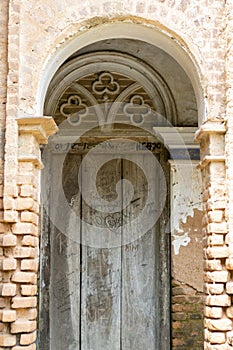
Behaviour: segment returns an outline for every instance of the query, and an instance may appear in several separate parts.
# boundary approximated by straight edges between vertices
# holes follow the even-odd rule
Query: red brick
[[[20,337],[20,345],[29,345],[35,342],[36,340],[37,332],[35,331],[32,333],[26,334],[22,334]]]
[[[37,279],[37,277],[35,273],[31,272],[24,272],[18,271],[13,274],[12,279],[13,282],[24,283],[32,283],[32,284],[36,283]]]
[[[12,300],[12,307],[13,309],[22,308],[32,308],[37,306],[37,298],[35,297],[14,297]]]
[[[2,322],[14,322],[16,319],[16,311],[14,310],[3,310],[2,313]]]
[[[16,343],[16,336],[8,334],[0,334],[0,346],[5,347],[10,347],[15,345]]]
[[[17,320],[11,324],[11,331],[13,334],[18,333],[29,333],[35,330],[36,330],[37,325],[36,321],[22,320]]]

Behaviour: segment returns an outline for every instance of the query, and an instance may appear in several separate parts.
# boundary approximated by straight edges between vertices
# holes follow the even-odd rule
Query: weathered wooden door
[[[125,157],[114,155],[114,159],[104,161],[105,154],[89,155],[85,168],[79,168],[85,156],[82,152],[71,152],[66,158],[63,171],[63,187],[66,198],[75,214],[80,217],[79,224],[72,223],[72,219],[63,210],[63,206],[58,205],[55,209],[60,219],[64,221],[66,226],[75,231],[75,235],[71,237],[51,224],[49,230],[50,241],[49,245],[50,267],[48,293],[49,305],[45,303],[49,310],[49,318],[44,326],[47,330],[48,341],[41,339],[40,349],[49,348],[53,350],[126,350],[130,349],[139,350],[145,349],[154,350],[161,350],[161,337],[165,336],[163,349],[168,349],[169,345],[164,316],[164,301],[169,299],[167,286],[163,291],[162,274],[168,269],[160,249],[165,250],[164,234],[161,235],[161,221],[155,220],[155,225],[145,232],[142,221],[140,230],[134,220],[147,204],[147,215],[152,216],[160,210],[161,182],[159,171],[151,171],[151,160],[147,153],[142,150],[137,152],[136,156],[142,167],[131,161]],[[109,213],[102,206],[101,201],[97,205],[91,207],[86,202],[82,194],[89,191],[88,175],[95,172],[100,160],[104,165],[99,169],[96,184],[100,197],[109,202]],[[81,223],[85,222],[104,231],[106,227],[115,235],[118,243],[113,245],[111,237],[106,235],[104,249],[93,241],[91,245],[82,244],[89,233],[87,227]],[[55,185],[50,196],[50,204],[59,202],[59,192]],[[111,203],[121,194],[121,206],[117,212],[111,208]],[[54,170],[60,155],[53,155],[51,165],[51,176],[58,176]],[[131,183],[133,190],[133,194],[127,190],[127,184],[123,179]],[[149,187],[152,194],[148,205],[148,181],[153,185]],[[159,161],[160,151],[153,155]],[[81,182],[77,183],[79,170],[81,174]],[[135,230],[135,239],[131,235]],[[129,198],[129,204],[125,206]],[[141,229],[142,234],[138,235]],[[166,297],[162,296],[165,292]]]

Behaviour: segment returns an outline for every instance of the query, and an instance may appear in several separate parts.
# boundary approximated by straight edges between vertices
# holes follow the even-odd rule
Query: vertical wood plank
[[[82,245],[82,288],[81,293],[82,307],[81,311],[82,315],[82,326],[81,330],[82,334],[81,345],[81,350],[101,350],[105,349],[120,350],[120,302],[121,280],[121,248],[98,248]],[[100,196],[111,203],[116,197],[115,185],[121,178],[121,164],[120,160],[112,160],[99,171],[96,183]],[[108,213],[101,212],[101,202],[97,210],[92,210],[83,200],[82,205],[82,219],[89,223],[105,229],[107,224]],[[89,163],[87,172],[92,174],[98,157],[105,157],[101,154],[94,157],[89,157]],[[88,191],[88,187],[87,174],[83,170],[82,177],[82,191]],[[83,227],[82,235],[88,234]],[[111,241],[107,242],[111,247]]]
[[[50,298],[50,322],[51,336],[50,349],[62,350],[66,349],[71,350],[80,350],[80,246],[78,242],[70,239],[66,232],[60,232],[59,228],[52,225],[50,234],[51,244],[51,275]],[[80,192],[78,187],[77,176],[81,160],[81,156],[76,154],[68,154],[63,167],[63,188],[68,202],[72,204],[79,216],[80,214]],[[73,224],[70,221],[69,212],[65,212],[59,194],[59,190],[57,187],[57,167],[59,163],[59,154],[53,157],[52,180],[53,188],[51,204],[56,212],[57,218],[64,221],[66,228]],[[77,233],[77,240],[79,239],[80,231],[80,227],[76,227]]]
[[[122,335],[122,349],[130,349],[139,350],[144,349],[159,350],[157,332],[159,328],[158,297],[159,290],[158,287],[158,259],[159,253],[157,224],[151,229],[142,235],[139,239],[122,246]],[[140,213],[147,201],[147,180],[143,174],[142,170],[134,163],[124,160],[123,163],[123,178],[130,180],[134,188],[134,196],[130,204],[124,211],[124,216],[129,224],[131,230],[136,229],[135,224],[132,220]],[[154,195],[153,202],[148,205],[147,211],[148,215],[155,215],[156,205],[158,205],[157,191],[156,186],[158,186],[158,179],[156,179],[156,173],[151,172],[149,158],[146,154],[141,153],[137,155],[138,159],[143,164],[143,168],[149,176],[148,180],[153,184],[152,189]],[[127,233],[123,225],[124,239],[127,239]],[[142,223],[141,227],[142,233],[144,228]]]
[[[40,287],[39,304],[38,341],[38,345],[39,349],[44,350],[50,349],[50,300],[49,296],[50,288],[50,241],[50,227],[51,229],[49,207],[50,207],[51,187],[50,185],[48,186],[51,176],[51,154],[47,154],[43,153],[43,162],[46,166],[42,173],[41,184],[42,196],[41,225],[40,250],[40,282],[39,280]]]

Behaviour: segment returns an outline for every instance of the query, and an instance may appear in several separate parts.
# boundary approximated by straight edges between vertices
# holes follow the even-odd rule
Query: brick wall
[[[3,215],[2,207],[3,187],[3,165],[4,147],[4,143],[5,137],[4,136],[6,116],[6,110],[7,88],[7,80],[8,62],[7,64],[8,51],[7,47],[8,45],[8,0],[0,3],[0,24],[1,28],[0,45],[0,59],[1,63],[0,68],[0,196],[1,208],[0,215],[2,221]],[[0,321],[0,334],[7,333],[8,331],[6,325],[3,321],[1,316]],[[0,307],[1,309],[5,307],[8,301],[3,297],[1,292],[0,303]],[[2,265],[4,261],[4,250],[1,243],[0,254],[0,264]],[[7,228],[5,225],[1,224],[0,240],[2,240],[2,234]],[[7,277],[1,270],[1,281],[7,281]],[[1,340],[2,335],[0,337],[0,344]],[[0,312],[2,315],[2,310]]]
[[[227,238],[226,205],[226,182],[225,159],[225,125],[217,122],[203,125],[198,134],[198,138],[201,142],[202,156],[200,165],[202,170],[203,180],[203,191],[204,209],[205,215],[203,219],[204,249],[204,255],[205,263],[204,268],[205,296],[204,300],[205,330],[205,348],[210,350],[217,349],[230,349],[231,342],[227,333],[232,330],[232,323],[228,309],[231,304],[230,292],[228,285],[230,278],[230,274],[227,270],[227,259],[229,252],[229,243]]]
[[[176,350],[181,349],[199,350],[203,349],[203,343],[204,339],[203,335],[203,294],[199,292],[193,288],[178,281],[176,281],[173,277],[172,282],[172,349]]]
[[[3,186],[3,163],[4,149],[5,131],[6,111],[7,89],[7,85],[8,63],[8,1],[3,1],[0,5],[0,25],[1,29],[0,44],[0,63],[1,61],[0,70],[0,141],[0,198],[2,198]]]

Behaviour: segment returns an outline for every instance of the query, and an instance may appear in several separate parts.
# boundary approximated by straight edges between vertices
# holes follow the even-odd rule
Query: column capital
[[[26,134],[28,134],[33,135],[39,144],[46,144],[48,141],[48,137],[53,134],[58,130],[58,128],[55,122],[52,117],[48,116],[36,117],[38,116],[30,116],[28,117],[20,117],[16,119],[18,124],[19,131],[19,135]]]
[[[221,121],[214,121],[212,122],[208,121],[204,123],[203,123],[197,131],[196,130],[195,137],[195,141],[200,143],[202,139],[203,138],[210,134],[217,134],[222,135],[226,133],[226,127],[225,122]]]

